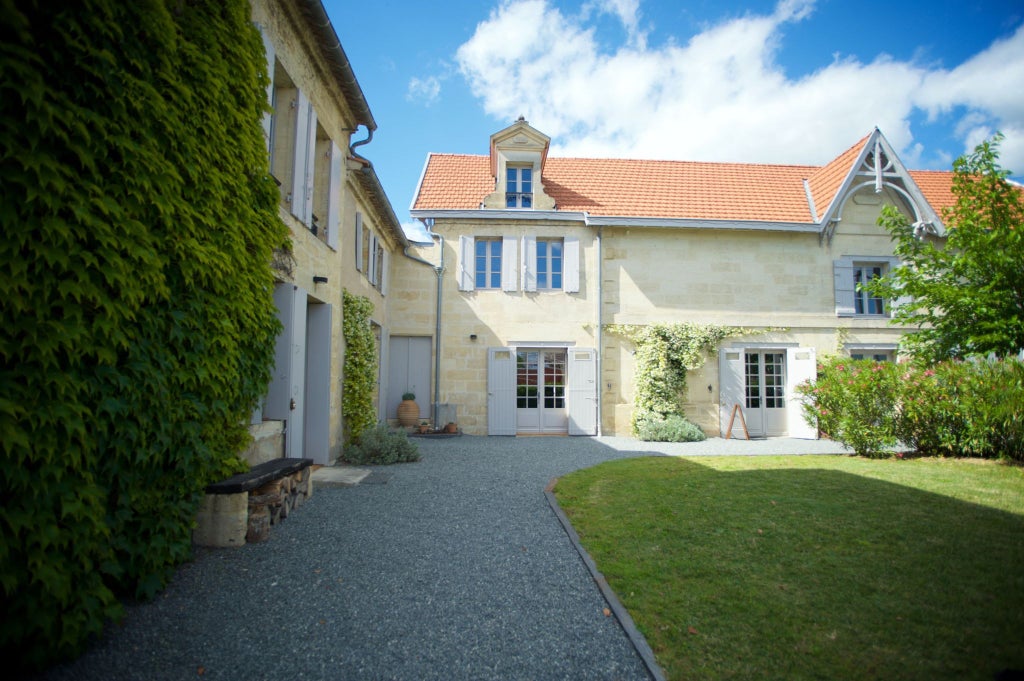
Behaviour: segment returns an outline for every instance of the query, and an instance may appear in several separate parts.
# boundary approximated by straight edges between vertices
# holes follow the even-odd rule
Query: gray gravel
[[[271,530],[269,541],[236,549],[197,550],[195,560],[181,567],[169,587],[152,602],[129,607],[126,619],[76,662],[51,670],[46,679],[410,679],[649,679],[648,672],[615,618],[603,615],[606,603],[543,496],[544,487],[554,477],[607,460],[657,452],[672,455],[724,453],[829,453],[843,451],[834,443],[785,440],[740,443],[718,440],[682,445],[652,445],[624,438],[493,438],[464,436],[439,440],[418,439],[422,462],[375,468],[377,484],[317,488],[312,499]]]

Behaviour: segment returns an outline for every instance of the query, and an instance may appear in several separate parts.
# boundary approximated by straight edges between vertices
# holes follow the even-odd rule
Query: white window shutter
[[[369,241],[369,264],[368,279],[372,285],[377,285],[377,260],[376,256],[377,252],[377,236],[371,233]]]
[[[528,291],[536,291],[536,238],[533,236],[523,236],[522,261],[522,272],[523,290]]]
[[[260,24],[256,24],[261,36],[265,51],[269,80],[267,87],[267,102],[272,105],[273,103],[275,62],[276,58],[276,51],[274,46],[265,27]],[[272,123],[273,119],[273,112],[266,112],[263,117],[262,123],[265,136],[268,153],[270,152],[271,146]]]
[[[327,244],[334,250],[338,250],[338,236],[340,231],[341,215],[341,188],[342,172],[341,163],[343,154],[337,144],[331,140],[330,149],[330,174],[328,186],[328,211],[326,227]]]
[[[517,290],[518,255],[517,250],[518,240],[514,237],[505,236],[502,240],[502,261],[501,266],[502,290],[507,292]]]
[[[356,270],[362,272],[363,252],[362,216],[360,212],[356,212],[355,219],[355,260]]]
[[[835,310],[837,316],[855,316],[855,287],[853,262],[851,258],[844,257],[834,260],[834,276]]]
[[[293,143],[293,172],[291,180],[291,201],[290,209],[292,214],[304,223],[303,214],[305,203],[305,186],[306,172],[305,167],[308,155],[305,141],[308,137],[308,114],[309,102],[304,92],[298,89],[296,100],[296,131]]]
[[[386,296],[389,277],[389,272],[390,254],[388,250],[384,248],[382,255],[382,270],[380,274],[380,292],[382,296]]]
[[[475,275],[475,259],[474,255],[475,239],[471,236],[459,236],[459,259],[457,275],[459,291],[474,291]]]
[[[817,428],[810,425],[804,417],[803,404],[807,399],[796,391],[796,387],[806,381],[813,381],[816,377],[817,367],[814,348],[808,347],[787,348],[786,388],[785,387],[788,436],[792,438],[818,439]]]
[[[303,183],[304,193],[301,219],[307,227],[312,227],[314,188],[315,184],[315,158],[316,144],[317,116],[310,102],[307,111],[307,122],[305,143],[306,159],[304,167],[305,172]]]
[[[912,305],[913,297],[904,295],[893,301],[889,301],[891,305],[891,313],[902,307],[906,307]],[[885,275],[891,274],[893,270],[903,265],[897,257],[887,258],[888,268]]]
[[[563,290],[568,293],[575,293],[579,291],[580,282],[579,269],[580,262],[579,249],[579,239],[576,237],[565,237],[563,244]]]

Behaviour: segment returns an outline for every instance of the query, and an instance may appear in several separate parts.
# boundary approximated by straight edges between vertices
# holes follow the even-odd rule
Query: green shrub
[[[694,442],[706,440],[706,435],[698,426],[678,415],[671,415],[664,419],[651,419],[640,422],[637,429],[637,435],[640,440],[655,442]]]
[[[376,390],[378,373],[376,340],[370,324],[374,308],[370,300],[364,296],[355,295],[344,289],[343,294],[343,317],[342,324],[345,348],[343,379],[342,410],[346,443],[357,441],[365,431],[371,428],[375,421],[374,395]]]
[[[278,192],[269,174],[261,120],[266,104],[264,51],[246,0],[141,3],[95,0],[70,3],[0,0],[0,234],[0,493],[4,506],[0,535],[0,646],[9,670],[35,669],[75,653],[119,611],[117,596],[152,597],[191,549],[191,529],[205,484],[244,466],[235,454],[247,442],[246,418],[268,384],[277,325],[272,298],[271,251],[285,243],[287,231],[277,214]]]
[[[343,459],[349,463],[359,465],[383,465],[396,463],[413,462],[420,460],[417,446],[409,440],[404,430],[391,430],[385,423],[380,423],[376,427],[365,430],[356,441],[348,445],[343,452]]]
[[[872,457],[892,456],[897,443],[894,423],[900,378],[899,368],[896,364],[838,357],[827,360],[819,365],[816,381],[798,386],[798,392],[804,396],[803,409],[808,422],[833,439],[853,449],[857,455]]]
[[[797,388],[807,399],[804,404],[805,417],[823,433],[851,447],[862,456],[884,456],[900,446],[912,449],[917,455],[987,457],[1024,461],[1024,363],[1020,360],[953,360],[930,365],[878,363],[835,358],[820,364],[817,379]]]
[[[966,361],[950,360],[925,368],[910,368],[903,375],[902,393],[896,427],[898,437],[922,455],[962,456],[1024,460],[1024,364],[1018,360],[976,360]]]

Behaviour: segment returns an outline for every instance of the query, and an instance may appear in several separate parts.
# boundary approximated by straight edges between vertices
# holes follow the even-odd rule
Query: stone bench
[[[270,527],[286,517],[313,494],[312,469],[313,460],[308,458],[278,458],[253,466],[250,471],[238,474],[224,480],[208,485],[197,515],[197,523],[193,533],[193,541],[196,545],[217,547],[240,546],[248,542],[259,542],[268,539]]]

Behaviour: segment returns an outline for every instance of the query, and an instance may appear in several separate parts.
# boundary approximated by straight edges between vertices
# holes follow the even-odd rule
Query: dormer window
[[[532,166],[516,166],[508,165],[506,171],[506,208],[533,208],[533,195]]]

